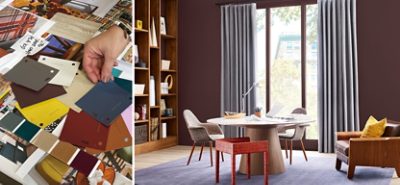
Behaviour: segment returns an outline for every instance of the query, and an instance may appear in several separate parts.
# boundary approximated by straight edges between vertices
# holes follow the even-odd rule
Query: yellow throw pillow
[[[378,121],[372,116],[370,116],[362,132],[361,138],[374,138],[381,137],[383,134],[385,130],[385,126],[387,122],[387,119],[385,118],[379,121]]]

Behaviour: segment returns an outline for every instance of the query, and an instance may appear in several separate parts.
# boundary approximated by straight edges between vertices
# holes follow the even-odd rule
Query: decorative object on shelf
[[[135,120],[139,120],[140,116],[141,115],[137,112],[135,112]]]
[[[139,119],[137,120],[146,120],[147,116],[147,105],[145,104],[141,105],[137,105],[135,109],[138,114],[139,114]]]
[[[164,17],[160,17],[160,33],[166,35],[167,34],[166,23],[165,18]]]
[[[161,138],[167,138],[167,123],[161,123]]]
[[[164,70],[169,70],[171,61],[169,60],[164,60],[163,58],[162,62],[162,66],[161,69]]]
[[[140,95],[144,94],[145,84],[135,84],[135,95]]]
[[[135,63],[135,67],[139,67],[146,68],[147,64],[146,66],[146,63],[141,59],[140,58],[138,63]]]
[[[166,108],[165,111],[165,115],[166,117],[170,117],[173,116],[173,108]]]
[[[162,82],[161,85],[161,94],[168,94],[169,93],[168,88],[168,83]]]
[[[225,119],[239,119],[245,117],[246,115],[245,113],[231,112],[225,111],[224,116]]]
[[[155,87],[155,83],[154,76],[150,76],[150,95],[149,93],[150,97],[150,106],[155,106],[156,102]]]
[[[147,142],[147,135],[148,131],[147,129],[147,125],[138,125],[140,126],[135,126],[135,143],[136,145],[139,144]]]
[[[155,141],[158,140],[159,132],[158,133],[159,129],[159,120],[156,116],[155,118],[151,118],[151,136],[150,134],[151,138],[151,141]]]
[[[152,19],[151,30],[150,45],[153,47],[158,47],[157,37],[155,23],[154,16]]]
[[[133,51],[134,61],[135,65],[139,63],[139,56],[138,45],[134,45],[133,47]]]
[[[171,75],[167,75],[164,80],[164,82],[168,84],[168,88],[169,90],[172,89],[173,85],[173,76]]]
[[[136,20],[136,28],[139,29],[143,29],[143,22],[140,20]]]
[[[166,100],[164,99],[160,99],[160,112],[162,116],[165,116],[166,104]]]
[[[261,117],[261,115],[262,107],[256,107],[255,109],[255,113],[254,114],[259,117]]]

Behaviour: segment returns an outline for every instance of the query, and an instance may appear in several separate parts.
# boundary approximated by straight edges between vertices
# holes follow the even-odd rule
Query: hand
[[[97,83],[99,81],[107,82],[113,79],[112,72],[112,68],[117,65],[117,58],[124,49],[129,42],[129,39],[124,36],[124,32],[119,26],[113,26],[106,31],[86,42],[84,48],[83,67],[86,72],[88,77],[93,83]]]

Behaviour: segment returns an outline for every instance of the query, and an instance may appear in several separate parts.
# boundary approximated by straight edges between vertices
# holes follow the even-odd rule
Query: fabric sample
[[[16,131],[17,132],[13,133],[20,137],[29,142],[30,142],[35,135],[40,131],[40,127],[37,126],[26,120]]]
[[[0,127],[11,132],[14,131],[14,130],[24,119],[16,114],[11,112],[10,112],[4,116],[0,121]]]
[[[49,84],[51,84],[63,86],[70,86],[72,83],[75,77],[79,67],[80,62],[75,62],[73,61],[60,59],[44,56],[40,56],[38,60],[38,62],[39,62],[52,67],[58,69],[59,71],[55,77],[51,80],[50,79]]]
[[[94,84],[89,80],[84,72],[80,70],[79,69],[74,80],[70,86],[68,87],[64,87],[67,92],[67,94],[60,96],[55,99],[57,99],[72,109],[77,112],[81,112],[81,108],[76,105],[75,103],[82,97],[91,89],[94,87]]]
[[[78,148],[69,143],[61,141],[59,141],[52,151],[50,152],[50,156],[51,155],[66,164],[67,164],[76,152],[78,149]]]
[[[29,106],[61,95],[66,94],[66,92],[63,87],[49,84],[43,87],[41,90],[37,91],[32,90],[16,84],[12,82],[11,87],[12,91],[14,94],[21,108],[24,108]]]
[[[99,122],[94,119],[89,115],[83,111],[79,113],[72,110],[70,110],[67,116],[62,132],[60,136],[60,140],[65,141],[78,146],[85,147],[96,148],[94,149],[104,150],[106,147],[107,138],[109,131],[108,127],[105,126]]]
[[[54,68],[48,66],[37,62],[29,58],[25,57],[24,59],[17,64],[10,70],[4,75],[4,78],[15,83],[35,91],[38,91],[44,87],[58,72],[58,70]]]
[[[99,160],[95,157],[89,154],[82,151],[80,151],[76,157],[75,157],[70,166],[82,173],[86,175],[84,176],[89,176],[91,172],[92,172],[94,168],[97,168],[96,165],[98,166]]]
[[[117,85],[115,82],[112,81],[107,83],[100,82],[96,84],[94,88],[92,89],[76,103],[80,107],[87,113],[100,122],[104,125],[109,126],[115,118],[123,112],[126,108],[132,104],[132,95]]]
[[[56,99],[52,98],[54,99],[47,100],[25,108],[21,108],[17,103],[16,107],[21,113],[25,118],[34,124],[42,128],[44,128],[68,113],[69,108],[62,103]]]
[[[54,135],[45,131],[42,131],[33,139],[32,144],[36,146],[46,152],[49,152],[50,150],[53,146],[58,140],[58,138]]]

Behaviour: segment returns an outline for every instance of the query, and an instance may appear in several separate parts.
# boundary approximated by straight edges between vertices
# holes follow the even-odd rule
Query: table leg
[[[284,173],[285,169],[282,153],[277,130],[276,127],[247,127],[246,130],[246,134],[250,139],[252,141],[263,140],[267,140],[269,145],[269,174],[275,174]],[[251,175],[263,175],[264,172],[263,163],[264,162],[262,153],[256,153],[251,155]],[[247,157],[246,155],[242,155],[239,171],[240,173],[247,174],[246,169],[246,165]]]

